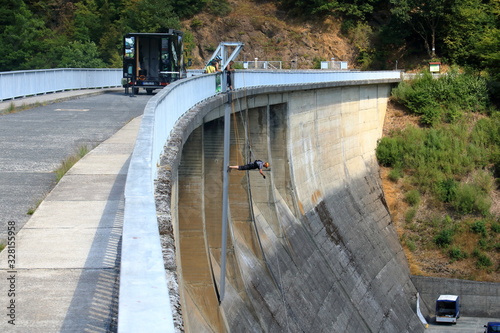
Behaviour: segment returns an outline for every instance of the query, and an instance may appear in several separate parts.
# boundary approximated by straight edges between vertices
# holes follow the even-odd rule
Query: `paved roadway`
[[[124,90],[120,89],[74,91],[42,95],[13,101],[18,105],[36,103],[47,105],[9,114],[0,115],[0,242],[4,242],[7,229],[6,225],[8,221],[15,221],[18,227],[22,227],[29,219],[28,211],[39,204],[55,185],[55,172],[63,160],[76,153],[80,147],[86,146],[92,148],[107,139],[132,119],[142,114],[145,105],[151,96],[142,95],[132,98],[124,94]],[[7,108],[12,101],[0,102],[0,111]],[[61,102],[52,103],[57,100]]]
[[[123,193],[130,156],[134,146],[144,106],[151,96],[143,95],[133,98],[124,95],[121,89],[104,94],[94,90],[91,97],[82,91],[68,92],[34,97],[48,104],[55,99],[64,101],[15,113],[0,116],[0,227],[4,236],[8,227],[14,227],[18,234],[8,240],[13,244],[0,253],[0,306],[4,309],[0,321],[0,332],[116,332],[121,239],[124,201]],[[56,186],[53,171],[62,160],[73,154],[82,145],[97,146],[72,167]],[[26,215],[26,211],[43,199],[33,216]],[[24,99],[15,103],[27,103]],[[1,111],[6,103],[0,103]],[[78,97],[82,99],[65,100]]]
[[[483,333],[485,329],[484,326],[487,322],[492,321],[499,321],[500,318],[484,318],[466,317],[462,317],[458,319],[457,324],[453,325],[449,324],[441,324],[431,323],[426,331],[433,333]]]

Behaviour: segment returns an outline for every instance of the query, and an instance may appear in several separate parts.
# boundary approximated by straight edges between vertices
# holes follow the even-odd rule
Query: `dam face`
[[[264,180],[256,170],[248,171],[232,170],[229,174],[229,217],[225,295],[219,305],[221,252],[222,182],[226,167],[223,163],[224,104],[206,103],[203,107],[203,121],[193,129],[183,147],[179,165],[173,172],[172,197],[172,222],[175,236],[180,295],[185,332],[422,332],[426,330],[416,316],[416,290],[411,281],[405,257],[384,201],[375,154],[376,143],[381,135],[391,83],[329,87],[321,89],[274,92],[236,92],[231,103],[231,126],[230,165],[244,164],[257,159],[271,162]]]

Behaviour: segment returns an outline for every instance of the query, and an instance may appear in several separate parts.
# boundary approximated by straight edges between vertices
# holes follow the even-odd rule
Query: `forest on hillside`
[[[500,0],[358,0],[280,0],[272,2],[290,19],[317,20],[331,18],[341,22],[344,35],[356,35],[368,41],[360,46],[357,55],[357,64],[360,68],[373,69],[385,69],[394,67],[387,59],[401,59],[415,57],[441,61],[486,74],[497,79],[500,75]],[[90,67],[121,67],[121,37],[128,32],[164,32],[169,28],[182,29],[181,21],[202,13],[217,16],[227,15],[234,9],[230,0],[14,0],[0,0],[0,71],[69,67],[83,68]],[[186,48],[187,59],[194,45]],[[255,4],[270,3],[265,0],[255,0]],[[190,31],[184,30],[188,41],[191,36]]]

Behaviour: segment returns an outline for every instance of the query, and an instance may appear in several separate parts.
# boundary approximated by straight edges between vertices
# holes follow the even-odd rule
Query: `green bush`
[[[492,205],[491,200],[489,197],[483,195],[479,197],[475,203],[476,212],[482,215],[483,216],[488,216],[490,213],[491,203]]]
[[[404,240],[402,240],[407,247],[411,252],[414,252],[417,248],[417,247],[414,240],[410,239],[407,239],[405,236]]]
[[[408,107],[413,112],[417,113],[422,113],[422,109],[429,106],[437,106],[438,104],[435,97],[434,86],[434,80],[430,72],[427,71],[419,74],[417,78],[409,82],[404,82],[394,89],[393,88],[392,94],[393,98],[398,102]]]
[[[442,115],[442,112],[441,107],[434,105],[426,105],[420,109],[420,113],[422,113],[422,115],[420,119],[421,123],[425,125],[433,126],[439,123],[441,119]]]
[[[480,249],[487,251],[491,250],[492,248],[491,244],[489,243],[487,239],[483,238],[482,238],[478,240],[478,245]]]
[[[489,102],[487,82],[482,78],[475,75],[459,73],[458,69],[453,69],[448,73],[438,78],[434,78],[429,71],[424,71],[415,79],[409,82],[404,82],[400,84],[392,92],[392,97],[398,102],[409,108],[412,112],[422,115],[421,120],[423,124],[433,126],[437,124],[442,120],[449,122],[453,122],[460,118],[465,111],[485,111],[488,107]]]
[[[405,194],[405,200],[409,205],[414,206],[418,205],[420,201],[421,197],[420,196],[420,192],[417,190],[414,189],[409,191]]]
[[[486,236],[487,234],[486,222],[484,220],[480,220],[475,222],[470,226],[470,228],[473,233],[483,235],[481,236]]]
[[[457,189],[455,199],[451,203],[453,207],[460,213],[465,214],[481,214],[485,216],[487,215],[491,206],[491,202],[489,200],[481,190],[476,186],[469,184],[461,184]]]
[[[481,254],[477,259],[476,266],[479,268],[486,268],[492,266],[493,264],[490,258],[485,254]]]
[[[450,105],[449,107],[444,110],[444,121],[450,123],[454,123],[458,120],[463,117],[463,113],[460,106],[456,105]]]
[[[495,182],[494,178],[491,173],[485,170],[478,170],[473,176],[473,184],[484,193],[487,194],[491,192],[494,188],[494,182]]]
[[[448,254],[450,258],[453,261],[459,260],[466,259],[468,256],[466,252],[460,249],[460,247],[454,246],[448,251]]]
[[[416,208],[409,208],[405,214],[405,220],[408,224],[409,223],[413,220],[416,215],[417,211]]]
[[[493,265],[492,261],[486,254],[482,253],[479,249],[475,249],[473,252],[473,256],[477,258],[476,265],[476,267],[481,268],[485,268],[489,267]]]
[[[500,121],[496,114],[493,117],[480,119],[476,123],[470,135],[470,146],[467,153],[473,157],[476,164],[484,168],[493,164],[492,170],[496,177],[500,176]]]
[[[208,1],[207,2],[207,11],[215,15],[220,17],[224,17],[228,15],[232,10],[231,6],[227,0],[215,1],[210,0]]]
[[[313,69],[321,69],[321,62],[326,60],[322,59],[324,58],[314,57],[313,60]]]
[[[390,167],[395,165],[399,161],[403,159],[402,152],[400,141],[396,138],[385,137],[378,141],[378,145],[376,149],[376,156],[378,160],[381,165]]]
[[[191,22],[190,27],[195,30],[203,26],[203,21],[201,21],[201,20],[197,18],[193,18]]]
[[[388,177],[391,181],[396,182],[401,178],[403,177],[403,172],[400,167],[395,167],[389,171]]]
[[[455,199],[458,186],[457,182],[455,180],[451,179],[446,179],[435,183],[435,187],[434,190],[439,200],[446,203],[451,202]]]
[[[454,232],[452,228],[448,228],[440,231],[434,238],[434,242],[437,246],[442,247],[446,247],[452,243],[453,239]]]

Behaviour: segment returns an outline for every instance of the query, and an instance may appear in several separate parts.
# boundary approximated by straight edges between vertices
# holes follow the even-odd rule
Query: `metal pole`
[[[223,182],[223,193],[222,230],[221,259],[220,291],[220,297],[219,302],[223,301],[225,290],[226,261],[227,234],[228,222],[228,174],[227,169],[229,165],[230,137],[230,125],[231,99],[231,91],[228,94],[228,102],[225,107],[224,124],[224,147]]]
[[[131,94],[128,96],[132,97],[136,97],[134,92],[135,90],[136,79],[135,75],[132,75],[132,83],[133,83],[131,87]]]

